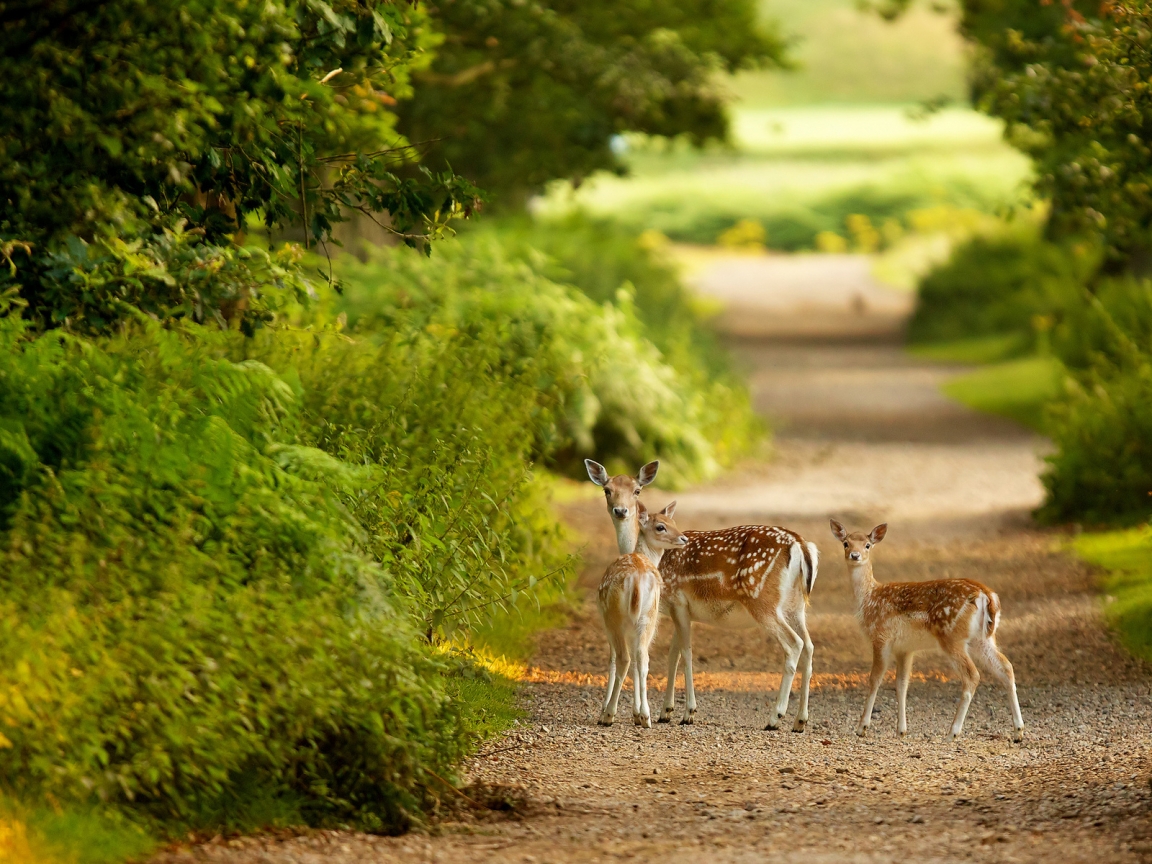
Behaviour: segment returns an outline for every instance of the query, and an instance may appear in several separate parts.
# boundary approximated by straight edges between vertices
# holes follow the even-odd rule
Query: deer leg
[[[615,716],[608,711],[612,703],[613,692],[615,688],[616,678],[617,658],[615,648],[610,645],[610,662],[607,677],[607,690],[601,713],[598,721],[598,725],[611,725]]]
[[[675,682],[678,671],[681,649],[678,629],[674,629],[669,650],[667,684],[661,716],[657,722],[662,723],[670,723],[675,711]]]
[[[649,661],[648,648],[644,643],[642,634],[637,640],[634,652],[636,661],[633,677],[634,702],[633,713],[633,724],[646,728],[651,728],[651,718],[646,692]]]
[[[775,731],[779,726],[780,721],[786,715],[793,681],[805,643],[790,626],[778,611],[775,616],[769,620],[768,627],[785,651],[785,663],[774,715],[765,727],[767,731]]]
[[[1013,668],[1007,657],[1000,652],[992,640],[988,639],[981,642],[979,656],[985,667],[1004,687],[1008,694],[1013,721],[1013,741],[1018,742],[1023,741],[1023,722],[1015,684]]]
[[[898,734],[902,737],[907,734],[906,706],[907,691],[912,670],[913,654],[909,652],[896,656],[897,676],[896,685],[898,709]]]
[[[812,663],[814,647],[806,625],[806,616],[802,606],[794,618],[793,628],[803,640],[803,647],[800,662],[802,676],[799,708],[792,732],[801,733],[805,730],[808,719],[809,690],[812,673]]]
[[[957,667],[963,683],[963,689],[954,720],[946,739],[951,742],[961,733],[968,709],[980,679],[980,673],[968,653],[966,645],[961,644],[950,652]]]
[[[608,702],[606,718],[608,722],[604,725],[611,725],[616,715],[624,681],[627,675],[631,662],[626,646],[621,645],[617,647],[616,674],[611,684],[611,691]]]
[[[870,690],[858,728],[856,733],[861,737],[865,737],[870,724],[873,707],[882,683],[887,664],[884,649],[878,645],[873,645],[873,662],[870,673]]]
[[[694,689],[692,659],[691,632],[691,619],[686,608],[677,608],[674,612],[674,621],[677,637],[680,644],[680,653],[684,663],[685,685],[685,714],[680,725],[692,725],[697,708]]]

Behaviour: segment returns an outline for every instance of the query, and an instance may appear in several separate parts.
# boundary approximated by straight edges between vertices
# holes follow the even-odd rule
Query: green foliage
[[[0,238],[30,245],[13,257],[21,272],[8,274],[9,283],[20,285],[31,314],[47,327],[62,323],[99,332],[126,313],[115,305],[143,299],[142,308],[205,319],[228,308],[252,326],[271,312],[261,298],[277,286],[258,261],[223,250],[254,213],[270,227],[302,225],[306,244],[325,241],[350,211],[387,215],[389,228],[416,246],[444,232],[447,220],[472,208],[477,190],[449,173],[413,179],[395,172],[412,155],[385,105],[408,92],[408,70],[428,39],[419,11],[380,0],[263,4],[229,0],[195,0],[174,9],[142,0],[89,3],[82,0],[52,0],[46,3],[4,2],[0,39]],[[97,283],[93,290],[57,272],[62,268]],[[95,261],[83,260],[78,240],[93,244]],[[172,283],[185,284],[192,299],[175,298]],[[229,271],[218,279],[196,277],[219,268]]]
[[[631,285],[617,286],[612,302],[598,303],[582,292],[555,280],[564,276],[562,261],[533,252],[531,233],[514,243],[510,254],[492,233],[481,231],[445,245],[434,259],[422,260],[379,249],[366,266],[344,261],[340,267],[346,286],[342,308],[354,332],[386,330],[402,319],[413,327],[445,334],[469,334],[489,320],[501,323],[490,336],[494,364],[518,369],[530,360],[536,379],[531,388],[550,399],[551,417],[523,442],[533,455],[551,460],[575,477],[582,469],[581,458],[598,454],[631,465],[659,456],[671,484],[710,474],[748,445],[756,430],[743,390],[728,380],[704,381],[706,366],[698,359],[675,366],[646,338]],[[622,245],[590,228],[584,237],[600,237],[601,241],[567,246],[570,256],[580,248],[587,261],[605,261],[607,270],[596,274],[588,267],[580,277],[591,292],[606,291],[614,252],[618,268],[644,277],[653,314],[663,307],[678,312],[662,325],[665,336],[693,327],[681,289],[631,241]],[[539,235],[562,245],[549,228]],[[692,358],[687,346],[679,347],[679,357]],[[480,398],[461,390],[460,401]]]
[[[994,364],[948,381],[942,388],[945,394],[977,410],[1008,417],[1037,431],[1044,431],[1045,408],[1059,393],[1064,374],[1061,364],[1050,356],[1032,356]]]
[[[1079,305],[1080,295],[1095,267],[1096,256],[1087,247],[1063,247],[1041,239],[1028,225],[986,236],[978,236],[957,248],[948,261],[928,273],[920,283],[918,305],[909,325],[909,340],[924,343],[980,336],[1010,335],[1032,341],[1038,325],[1043,331],[1064,320],[1071,308]]]
[[[726,137],[725,94],[714,82],[717,72],[782,60],[783,43],[757,20],[753,0],[657,0],[640,4],[562,0],[430,0],[426,6],[432,24],[443,37],[431,66],[416,72],[414,98],[400,107],[402,131],[425,150],[435,164],[443,160],[497,195],[497,200],[515,204],[553,178],[583,179],[599,169],[620,170],[622,165],[610,146],[613,136],[627,131],[669,136],[686,135],[696,142]]]
[[[58,334],[28,340],[20,318],[2,318],[0,405],[6,510],[0,689],[0,779],[22,797],[128,807],[164,824],[198,826],[281,816],[316,824],[352,822],[373,830],[393,830],[414,819],[482,728],[491,723],[451,697],[451,678],[468,670],[468,661],[431,654],[414,629],[443,632],[475,623],[563,565],[555,530],[523,461],[542,402],[526,396],[541,377],[526,355],[518,369],[499,365],[488,334],[397,327],[385,339],[351,341],[335,333],[262,333],[256,340],[194,328],[169,333],[152,324],[101,344]]]
[[[1125,645],[1135,654],[1147,660],[1152,660],[1152,541],[1147,526],[1127,530],[1099,533],[1082,533],[1071,542],[1077,556],[1105,570],[1100,585],[1105,595],[1104,614],[1111,625],[1117,629]]]
[[[1047,519],[1128,524],[1146,519],[1152,504],[1152,437],[1152,282],[1128,278],[1100,282],[1094,295],[1085,292],[1065,327],[1057,331],[1054,345],[1074,374],[1065,395],[1050,409],[1050,430],[1059,451],[1049,458],[1050,467],[1044,478],[1049,497],[1041,512]]]

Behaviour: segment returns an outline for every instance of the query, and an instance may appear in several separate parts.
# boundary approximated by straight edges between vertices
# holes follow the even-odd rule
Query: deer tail
[[[631,614],[634,619],[639,615],[641,600],[641,588],[639,580],[634,580],[632,588],[630,606]]]
[[[800,576],[802,589],[806,602],[810,596],[817,575],[818,559],[818,551],[815,544],[798,540],[791,546],[790,568]]]
[[[984,614],[984,626],[986,638],[993,638],[998,627],[1000,618],[1001,606],[998,596],[995,592],[989,591],[982,595],[984,601],[982,605]]]

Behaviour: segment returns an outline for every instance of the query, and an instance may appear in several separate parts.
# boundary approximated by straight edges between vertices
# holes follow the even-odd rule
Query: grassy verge
[[[1083,534],[1072,541],[1072,548],[1080,558],[1105,570],[1100,586],[1105,593],[1104,613],[1110,625],[1116,629],[1126,647],[1136,655],[1152,662],[1152,533],[1146,525],[1128,530]]]
[[[917,345],[909,348],[909,353],[920,358],[942,363],[981,364],[981,368],[948,381],[941,389],[946,395],[976,410],[1007,417],[1040,432],[1044,431],[1045,406],[1058,395],[1063,372],[1060,362],[1051,356],[1018,356],[1027,346],[1023,338],[1012,334]]]
[[[142,859],[158,847],[159,841],[141,828],[122,819],[116,819],[96,811],[58,810],[47,808],[28,808],[8,799],[0,799],[0,861],[15,864],[117,864],[124,861]]]

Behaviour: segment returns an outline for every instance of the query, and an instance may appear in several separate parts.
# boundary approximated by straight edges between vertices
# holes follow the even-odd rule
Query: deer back
[[[981,583],[966,579],[948,579],[920,582],[882,583],[875,586],[860,609],[862,622],[870,632],[875,632],[896,620],[914,625],[939,639],[946,640],[964,636],[978,623],[981,632],[987,637],[993,636],[999,619],[1000,604],[997,595]],[[981,620],[973,623],[973,616],[979,615]]]
[[[801,598],[809,592],[816,568],[810,550],[797,533],[778,527],[754,525],[711,531],[684,531],[688,541],[686,547],[666,552],[659,567],[669,599],[679,593],[686,600],[715,605],[752,604],[776,605],[785,591],[799,590]],[[785,572],[791,567],[796,546],[801,557],[801,580],[787,580]]]

